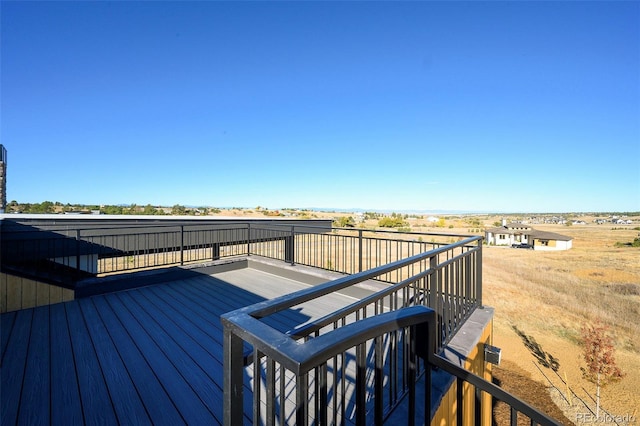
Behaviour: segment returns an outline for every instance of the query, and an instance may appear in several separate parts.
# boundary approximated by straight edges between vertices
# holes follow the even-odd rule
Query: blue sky
[[[8,150],[8,199],[23,202],[59,201],[65,203],[296,207],[519,212],[640,211],[640,2],[1,2],[1,142]]]

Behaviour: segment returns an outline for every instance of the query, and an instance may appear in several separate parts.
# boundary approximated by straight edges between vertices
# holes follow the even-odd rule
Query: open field
[[[627,375],[620,382],[612,384],[602,390],[602,407],[612,414],[621,416],[636,413],[640,406],[640,291],[640,248],[615,247],[615,242],[630,242],[639,233],[630,228],[618,229],[605,225],[585,225],[568,227],[557,225],[534,225],[534,228],[560,233],[574,237],[573,248],[567,251],[545,252],[494,247],[487,247],[484,253],[484,302],[496,308],[495,326],[495,344],[503,348],[503,357],[529,372],[531,376],[547,385],[549,379],[567,394],[566,386],[562,382],[566,375],[570,388],[592,407],[596,406],[587,394],[595,396],[595,386],[582,378],[580,367],[584,365],[580,343],[580,330],[583,324],[599,320],[610,326],[616,342],[616,362]],[[583,414],[586,410],[575,397],[572,401]],[[569,404],[561,398],[556,398],[561,406]],[[577,411],[575,406],[570,419],[575,420]],[[551,360],[556,360],[558,367],[554,370]]]

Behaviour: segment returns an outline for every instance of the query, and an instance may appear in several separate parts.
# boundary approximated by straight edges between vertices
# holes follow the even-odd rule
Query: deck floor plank
[[[117,420],[105,381],[102,374],[95,374],[101,371],[96,352],[89,335],[81,309],[77,302],[66,304],[67,317],[70,327],[70,333],[79,386],[84,418],[85,422],[91,424],[115,424]],[[87,318],[91,322],[94,318]]]
[[[245,269],[221,273],[217,275],[222,279],[241,288],[246,291],[259,295],[267,299],[271,299],[300,290],[307,289],[310,285],[301,283],[287,278],[271,274],[267,272]],[[347,305],[356,299],[340,294],[330,294],[325,296],[297,306],[296,310],[299,314],[308,316],[306,318],[317,318]]]
[[[65,304],[50,305],[51,345],[51,394],[50,398],[51,410],[51,423],[55,425],[76,425],[84,422],[76,372],[74,361],[68,322],[66,314]]]
[[[145,406],[153,424],[170,424],[175,425],[184,424],[184,421],[167,392],[147,361],[138,346],[129,333],[130,325],[124,325],[105,297],[94,297],[93,301],[113,339],[117,344],[118,352],[126,366]]]
[[[219,311],[208,309],[206,305],[200,299],[188,296],[179,291],[182,282],[158,287],[150,288],[149,294],[161,301],[172,308],[174,312],[178,312],[181,316],[186,318],[211,339],[219,339],[222,328]],[[217,343],[222,344],[221,340]]]
[[[150,420],[148,415],[125,366],[108,331],[91,299],[80,299],[78,303],[85,318],[90,337],[94,345],[99,363],[118,419],[120,423],[149,424]]]
[[[215,412],[216,404],[222,404],[222,387],[215,385],[223,380],[222,371],[222,360],[216,358],[204,349],[192,334],[192,327],[181,327],[176,321],[176,317],[172,315],[167,315],[166,311],[157,307],[142,294],[137,294],[135,300],[141,309],[141,314],[148,316],[147,320],[156,322],[168,339],[166,347],[173,347],[172,352],[180,355],[174,358],[181,362],[185,377],[192,377],[197,381],[193,384],[194,390],[200,390],[199,394],[204,404],[209,407],[211,413]],[[179,347],[183,352],[176,351]],[[133,292],[128,296],[134,296]]]
[[[0,387],[2,391],[1,420],[1,425],[9,425],[17,423],[18,413],[23,386],[23,380],[24,376],[33,315],[33,309],[22,310],[17,312],[5,355],[5,359],[2,366]]]
[[[25,375],[23,382],[23,389],[30,390],[22,395],[17,423],[27,425],[40,423],[45,424],[50,423],[50,406],[49,402],[50,388],[50,377],[49,324],[49,306],[45,306],[34,309],[32,328],[26,362]]]
[[[171,353],[177,348],[169,342],[167,337],[158,326],[151,322],[149,318],[141,313],[139,308],[132,299],[128,292],[123,292],[105,295],[116,312],[127,324],[132,337],[141,348],[146,357],[147,361],[167,391],[182,416],[188,424],[210,424],[216,420],[205,404],[201,401],[197,392],[193,389],[192,384],[188,382],[189,375],[183,376],[184,370],[180,369],[182,362],[181,356]]]
[[[267,299],[247,291],[242,288],[227,283],[221,284],[225,287],[224,291],[220,291],[220,286],[214,286],[208,285],[204,280],[195,280],[189,290],[196,292],[213,306],[221,308],[220,314],[234,310],[247,305],[261,302]],[[290,324],[309,319],[305,317],[304,319],[294,311],[290,310],[285,310],[264,319],[265,323],[280,331],[286,331],[292,326]],[[240,304],[239,301],[248,301],[248,304]]]
[[[2,380],[1,407],[3,425],[47,423],[56,425],[79,424],[217,424],[222,423],[223,367],[222,326],[219,315],[235,309],[298,290],[309,286],[261,271],[251,270],[237,274],[207,275],[185,274],[184,278],[159,284],[71,301],[44,308],[32,308],[1,315],[2,347]],[[334,302],[331,298],[317,306],[311,305],[284,311],[266,318],[265,322],[283,331],[325,313]],[[245,384],[245,422],[251,417],[251,367],[247,367]],[[344,305],[351,300],[338,297],[335,303]]]
[[[150,291],[145,293],[145,297],[160,311],[171,317],[175,324],[183,333],[188,334],[191,339],[201,348],[196,351],[203,359],[210,357],[217,362],[216,367],[221,371],[217,371],[216,377],[221,380],[222,379],[221,372],[223,358],[220,344],[217,344],[211,335],[207,334],[205,330],[201,329],[197,323],[193,321],[191,316],[181,310],[177,309],[175,303],[169,303],[153,292]]]
[[[16,311],[14,311],[2,315],[2,320],[0,323],[0,339],[1,343],[0,350],[0,365],[2,364],[7,347],[8,342],[11,335],[11,332],[16,315]]]

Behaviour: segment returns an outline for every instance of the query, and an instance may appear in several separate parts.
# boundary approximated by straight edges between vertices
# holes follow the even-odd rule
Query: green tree
[[[158,214],[158,213],[157,209],[149,204],[148,204],[143,208],[142,213],[144,215],[154,215]]]
[[[172,215],[185,215],[186,213],[186,209],[184,206],[177,204],[173,206],[171,212]]]
[[[100,209],[101,213],[106,214],[115,215],[119,215],[123,214],[123,210],[122,206],[109,205],[105,205]]]
[[[380,227],[391,228],[397,228],[406,227],[410,225],[400,217],[384,217],[378,221],[378,226]]]
[[[41,214],[48,213],[53,213],[54,211],[53,207],[54,203],[50,201],[45,201],[41,203],[30,204],[32,205],[26,204],[29,206],[28,210],[25,210],[26,212],[31,213],[37,213]]]
[[[336,227],[342,227],[340,228],[349,227],[353,227],[355,226],[355,222],[352,216],[344,216],[340,217],[334,221]]]

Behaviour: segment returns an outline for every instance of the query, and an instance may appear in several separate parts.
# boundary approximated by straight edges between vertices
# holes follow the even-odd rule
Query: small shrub
[[[618,294],[627,296],[628,295],[640,295],[640,284],[627,283],[625,284],[613,284],[608,286],[613,292]]]
[[[394,228],[398,228],[407,227],[409,224],[400,217],[385,217],[381,219],[380,219],[377,226],[381,227]]]
[[[614,341],[612,337],[609,333],[608,327],[598,322],[594,324],[583,326],[581,331],[584,348],[583,355],[586,367],[581,367],[583,377],[596,385],[596,417],[599,417],[600,401],[600,388],[605,386],[610,383],[620,380],[624,374],[617,365],[615,359],[615,350]]]

